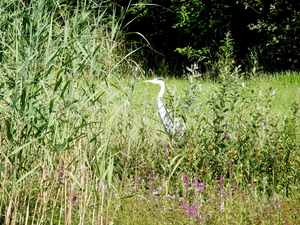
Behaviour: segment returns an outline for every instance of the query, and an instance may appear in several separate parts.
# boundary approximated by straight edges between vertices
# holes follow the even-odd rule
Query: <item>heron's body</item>
[[[174,118],[173,113],[169,110],[165,108],[163,103],[162,99],[165,89],[165,83],[162,78],[154,78],[156,79],[144,81],[147,82],[148,82],[160,85],[160,90],[157,99],[157,103],[158,113],[164,126],[166,132],[171,135],[174,136],[174,135],[178,136],[183,136],[183,135],[185,131],[185,127],[183,125],[181,128],[180,123],[180,122],[178,118]]]

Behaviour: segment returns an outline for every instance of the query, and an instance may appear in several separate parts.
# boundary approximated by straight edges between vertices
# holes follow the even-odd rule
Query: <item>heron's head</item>
[[[164,80],[161,78],[156,78],[152,80],[147,80],[143,82],[147,82],[156,84],[163,85],[164,84]]]

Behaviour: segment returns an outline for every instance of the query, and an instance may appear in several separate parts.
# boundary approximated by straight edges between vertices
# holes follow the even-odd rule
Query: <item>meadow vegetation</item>
[[[158,87],[141,82],[146,79],[143,71],[131,57],[135,50],[129,51],[123,38],[122,19],[105,6],[97,5],[96,13],[78,4],[72,12],[59,1],[33,0],[26,5],[19,1],[3,0],[1,4],[0,61],[0,137],[1,141],[0,164],[0,224],[7,224],[295,224],[300,223],[300,196],[299,192],[300,166],[299,146],[300,118],[300,77],[298,71],[256,76],[242,73],[232,60],[232,41],[228,35],[220,49],[216,69],[220,74],[219,78],[213,81],[197,76],[197,67],[190,68],[185,77],[178,79],[166,79],[168,92],[164,99],[167,106],[186,124],[187,130],[184,139],[176,140],[166,134],[157,114],[155,104]]]

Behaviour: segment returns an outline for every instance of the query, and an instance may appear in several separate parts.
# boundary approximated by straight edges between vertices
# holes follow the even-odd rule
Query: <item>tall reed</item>
[[[127,57],[121,45],[123,41],[120,27],[122,18],[116,15],[109,4],[98,5],[92,1],[87,1],[85,5],[69,9],[60,1],[34,0],[29,2],[11,1],[1,1],[1,31],[0,35],[1,57],[1,108],[1,162],[0,221],[6,224],[70,224],[77,220],[79,224],[90,223],[104,224],[113,198],[117,191],[113,186],[114,164],[118,151],[112,151],[109,146],[114,130],[114,119],[118,117],[125,103],[121,103],[118,108],[111,108],[112,101],[117,98],[122,90],[117,90],[108,85],[107,81],[118,74]]]

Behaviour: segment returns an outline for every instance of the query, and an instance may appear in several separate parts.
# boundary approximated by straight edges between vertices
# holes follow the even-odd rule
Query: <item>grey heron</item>
[[[178,118],[174,118],[173,113],[169,110],[165,108],[162,99],[165,89],[165,83],[163,79],[161,78],[156,78],[152,80],[147,80],[143,82],[147,82],[160,85],[160,90],[157,99],[157,105],[158,113],[164,126],[164,128],[167,133],[172,136],[181,137],[184,135],[185,131],[185,126],[181,126]]]

